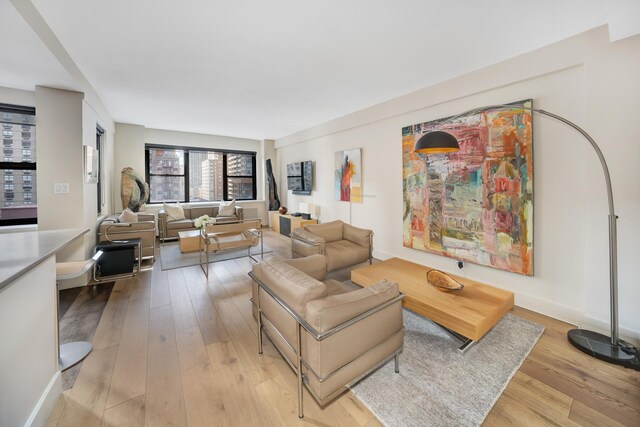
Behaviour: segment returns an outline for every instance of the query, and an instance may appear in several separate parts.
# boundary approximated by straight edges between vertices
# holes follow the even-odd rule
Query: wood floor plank
[[[95,349],[84,359],[83,365],[76,381],[68,396],[67,401],[57,426],[67,427],[79,426],[88,427],[101,425],[110,383],[119,345],[115,345],[110,347]]]
[[[546,423],[552,425],[576,425],[568,420],[573,399],[542,383],[532,378],[521,372],[517,372],[504,392],[503,395],[518,403],[520,409],[534,415],[536,419],[541,420]]]
[[[57,426],[67,401],[68,395],[71,391],[70,389],[63,392],[57,401],[50,415],[45,424],[45,427],[55,427]]]
[[[164,305],[150,309],[148,365],[146,390],[145,425],[150,426],[164,425],[181,426],[187,425],[181,380],[172,310],[170,305]]]
[[[536,353],[529,356],[520,369],[524,373],[574,399],[579,400],[594,409],[619,422],[624,423],[630,422],[636,425],[640,425],[640,414],[634,409],[615,399],[603,394],[597,389],[591,388],[589,383],[575,378],[572,373],[567,374],[562,366],[558,367],[542,364],[532,359],[534,357],[539,357],[540,353]]]
[[[143,395],[122,403],[109,409],[105,410],[102,423],[102,427],[143,427],[145,423],[145,396]]]
[[[227,391],[219,387],[213,374],[208,354],[201,335],[199,327],[177,330],[177,342],[187,420],[190,427],[201,426],[227,426],[231,425],[226,413],[222,395]]]
[[[140,299],[130,301],[116,361],[106,406],[107,409],[139,396],[145,394],[146,388],[147,364],[148,357],[149,317],[150,310],[149,305],[149,299]]]
[[[599,427],[603,426],[612,427],[616,427],[625,426],[625,425],[614,420],[583,403],[577,400],[574,400],[569,417],[570,419],[583,426],[592,427]],[[628,426],[632,426],[634,424],[625,424]]]
[[[165,305],[170,304],[169,283],[167,274],[161,270],[161,262],[155,262],[152,271],[146,274],[151,274],[151,280],[153,284],[150,290],[150,307],[153,308]]]
[[[205,345],[216,342],[225,341],[229,339],[228,335],[218,314],[201,279],[202,272],[198,267],[184,268],[183,272],[187,286]]]
[[[262,425],[381,426],[380,421],[349,391],[322,409],[305,390],[305,420],[297,419],[295,374],[267,339],[263,354],[257,355],[257,327],[251,313],[251,281],[246,274],[254,263],[246,257],[212,264],[208,281],[198,266],[162,272],[160,262],[137,278],[117,281],[96,333],[97,347],[82,367],[75,387],[61,397],[46,425],[114,425]],[[545,326],[545,332],[486,419],[484,425],[563,425],[640,426],[640,374],[595,360],[575,350],[566,340],[566,332],[574,326],[516,306],[512,313]],[[280,258],[291,258],[290,239],[265,230],[265,242]],[[347,270],[329,274],[337,280],[349,279]]]
[[[92,341],[93,347],[96,349],[104,348],[119,344],[129,303],[130,287],[130,279],[122,279],[117,281],[113,288],[108,302],[104,310]]]
[[[169,289],[174,321],[176,329],[190,329],[198,326],[196,318],[189,294],[186,286],[184,277],[181,269],[175,269],[167,272],[169,284]]]
[[[254,385],[246,374],[247,368],[241,361],[234,345],[231,341],[211,343],[207,347],[207,351],[212,367],[213,373],[217,383],[225,391],[222,395],[225,411],[229,420],[235,425],[267,426],[276,425],[271,420],[271,416],[263,400],[259,399],[254,389]]]

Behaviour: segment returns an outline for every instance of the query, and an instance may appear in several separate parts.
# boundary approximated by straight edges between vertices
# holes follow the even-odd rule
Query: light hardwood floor
[[[220,425],[243,426],[317,425],[326,426],[379,426],[378,419],[349,391],[321,410],[305,390],[305,419],[297,419],[295,375],[266,339],[263,356],[257,355],[256,325],[251,315],[249,270],[252,262],[243,258],[212,264],[208,282],[198,266],[161,272],[159,260],[154,269],[138,278],[117,281],[94,336],[94,350],[84,361],[74,387],[63,394],[48,421],[47,426],[215,426]],[[566,341],[565,334],[571,325],[516,307],[515,314],[545,325],[546,331],[485,420],[485,425],[586,425],[591,426],[640,425],[640,373],[598,362],[575,350]],[[264,241],[279,255],[288,258],[290,240],[267,230]],[[348,280],[348,272],[340,272],[338,279]]]

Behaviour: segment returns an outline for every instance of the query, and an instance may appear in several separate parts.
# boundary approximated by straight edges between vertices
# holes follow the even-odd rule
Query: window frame
[[[12,174],[11,179],[7,180],[7,176],[4,172],[7,170],[37,171],[37,161],[31,162],[24,161],[18,162],[12,161],[8,161],[6,155],[0,162],[0,175],[3,175],[5,182],[10,181],[15,185],[15,180]],[[0,103],[0,112],[28,115],[36,116],[36,111],[35,107],[24,106]],[[38,224],[37,213],[35,218],[24,218],[4,219],[0,218],[0,228],[5,226],[26,225]],[[31,143],[28,150],[34,150],[35,146]],[[5,131],[3,128],[3,140],[4,140]],[[33,204],[33,199],[30,200],[30,205]],[[22,133],[18,136],[22,139]],[[6,145],[3,141],[3,147]],[[34,127],[37,125],[29,125]],[[33,187],[33,181],[31,181],[32,185]],[[21,144],[21,150],[23,147]]]
[[[189,152],[212,152],[222,154],[223,158],[223,201],[227,201],[231,200],[228,193],[228,178],[252,178],[252,198],[240,199],[235,199],[239,201],[253,201],[257,200],[257,175],[256,164],[257,152],[225,149],[215,149],[203,147],[182,146],[172,145],[164,145],[149,143],[145,143],[145,179],[150,187],[150,195],[149,204],[156,204],[176,202],[183,203],[209,203],[218,202],[218,200],[214,200],[206,202],[191,202],[189,189],[190,185],[189,166],[190,157]],[[173,150],[179,150],[183,151],[184,159],[184,167],[182,175],[161,174],[150,174],[150,160],[151,162],[150,149]],[[184,177],[184,190],[185,200],[152,200],[151,181],[152,176]],[[252,159],[252,175],[248,176],[242,175],[228,175],[227,166],[227,156],[232,154],[249,155]]]
[[[104,139],[105,131],[100,125],[96,124],[96,149],[98,152],[98,170],[97,191],[97,216],[99,217],[102,213],[103,192],[103,188],[102,184],[103,182],[102,175],[103,171],[102,158],[102,151],[104,144]]]

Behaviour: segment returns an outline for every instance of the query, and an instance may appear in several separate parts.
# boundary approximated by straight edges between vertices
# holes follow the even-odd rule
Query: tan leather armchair
[[[136,238],[141,238],[141,243],[142,259],[150,259],[155,260],[155,237],[156,233],[155,218],[153,214],[138,213],[138,222],[132,223],[119,223],[117,215],[112,215],[105,218],[100,224],[98,228],[98,242],[125,240]],[[138,250],[136,247],[135,252],[135,257],[138,258]]]
[[[339,220],[327,223],[308,225],[293,230],[291,235],[292,253],[293,258],[303,257],[315,254],[322,254],[327,256],[327,270],[332,271],[367,261],[372,262],[373,240],[373,231],[349,225]]]
[[[178,233],[182,231],[195,230],[194,220],[203,215],[207,215],[215,219],[219,222],[231,222],[244,220],[244,209],[240,206],[236,206],[235,211],[235,216],[231,217],[222,217],[218,216],[219,206],[201,206],[199,207],[183,207],[185,219],[171,221],[164,209],[159,211],[158,216],[158,226],[160,239],[163,243],[166,239],[174,239],[178,238]]]
[[[346,390],[346,386],[354,383],[394,357],[396,372],[399,372],[399,355],[403,347],[403,327],[401,301],[404,295],[398,291],[398,284],[384,280],[372,286],[355,290],[332,284],[324,283],[304,272],[306,271],[318,277],[324,277],[325,256],[314,255],[307,258],[286,261],[270,258],[255,265],[249,274],[254,281],[253,298],[254,312],[258,320],[258,335],[259,353],[262,353],[263,332],[269,338],[296,374],[298,379],[298,415],[303,418],[303,398],[302,387],[305,386],[320,405],[324,406]]]

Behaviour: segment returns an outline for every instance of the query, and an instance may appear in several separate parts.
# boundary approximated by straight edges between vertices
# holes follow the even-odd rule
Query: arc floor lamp
[[[640,370],[640,362],[637,349],[629,343],[619,338],[618,316],[617,237],[617,216],[614,210],[614,203],[609,171],[604,157],[599,147],[590,135],[576,124],[560,116],[540,109],[518,105],[496,104],[473,109],[445,120],[440,126],[461,117],[488,110],[503,110],[522,109],[551,117],[568,125],[584,136],[596,152],[603,169],[606,185],[608,199],[609,250],[611,337],[593,331],[578,329],[568,331],[567,336],[570,343],[583,352],[595,358],[637,370]],[[450,133],[440,130],[436,130],[425,134],[416,142],[415,151],[420,153],[431,154],[438,154],[459,151],[459,145],[457,139]]]

